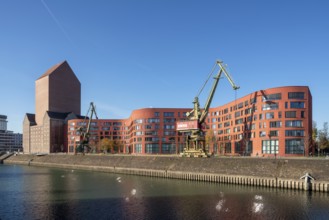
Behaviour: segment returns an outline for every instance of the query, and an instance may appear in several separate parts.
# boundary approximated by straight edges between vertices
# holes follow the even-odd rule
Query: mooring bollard
[[[315,180],[314,176],[313,178],[309,173],[307,173],[303,176],[299,178],[301,179],[305,179],[304,182],[304,189],[305,191],[309,191],[310,190],[310,186],[311,182],[310,180]]]

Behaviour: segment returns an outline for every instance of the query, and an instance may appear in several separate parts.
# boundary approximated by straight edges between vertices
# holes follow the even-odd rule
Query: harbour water
[[[0,219],[98,219],[202,219],[329,219],[329,197],[327,193],[301,191],[245,186],[156,178],[85,171],[14,165],[0,165]]]

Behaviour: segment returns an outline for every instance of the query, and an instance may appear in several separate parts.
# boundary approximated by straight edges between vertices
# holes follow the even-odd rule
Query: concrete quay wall
[[[70,169],[77,169],[97,171],[164,178],[172,178],[186,180],[200,181],[258,186],[302,190],[309,190],[323,192],[329,192],[329,160],[311,159],[280,159],[258,158],[187,158],[156,156],[134,156],[104,155],[47,155],[43,156],[29,155],[18,155],[5,159],[4,164],[19,164],[37,166],[43,166]],[[307,173],[316,179],[308,183],[299,178]]]

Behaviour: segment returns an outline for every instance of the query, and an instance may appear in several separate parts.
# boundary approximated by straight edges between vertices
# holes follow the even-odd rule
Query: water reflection
[[[329,218],[329,212],[327,208],[329,201],[328,194],[267,188],[185,181],[121,175],[103,173],[18,166],[2,165],[0,169],[0,218],[5,219],[322,219]]]

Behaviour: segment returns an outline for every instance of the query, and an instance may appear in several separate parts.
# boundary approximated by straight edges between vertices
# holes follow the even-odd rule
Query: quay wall
[[[47,155],[43,156],[29,155],[22,155],[12,156],[2,161],[6,164],[18,164],[36,166],[43,166],[70,169],[77,169],[108,172],[124,174],[150,176],[164,178],[172,178],[186,180],[202,181],[224,183],[291,189],[302,190],[309,190],[323,192],[329,192],[329,160],[323,159],[316,159],[302,158],[295,159],[280,158],[282,159],[262,158],[184,158],[164,156],[144,156],[102,155]],[[300,178],[307,173],[316,179],[308,182]]]

